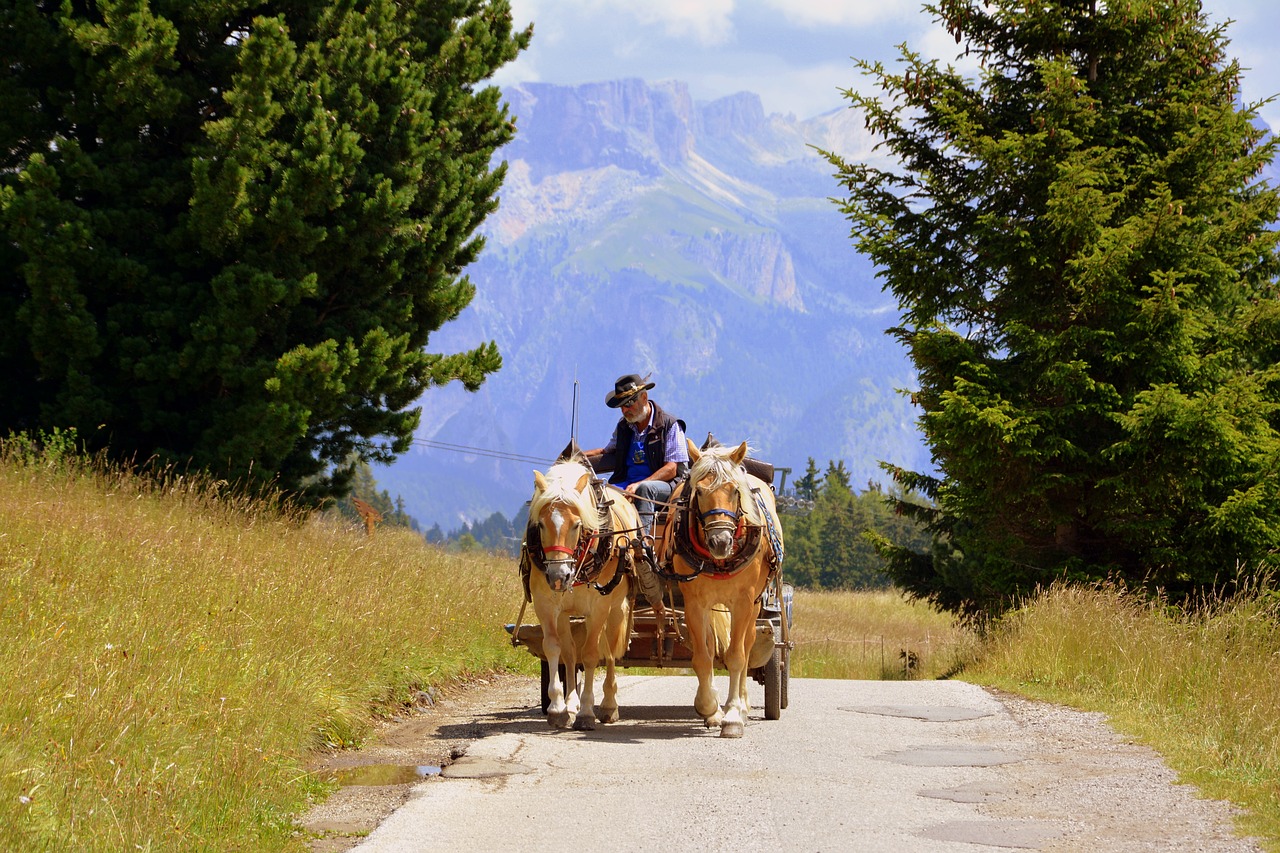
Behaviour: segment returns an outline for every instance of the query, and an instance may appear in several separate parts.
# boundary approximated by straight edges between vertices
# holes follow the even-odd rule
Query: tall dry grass
[[[510,645],[501,625],[513,617],[522,591],[511,559],[436,551],[410,532],[384,528],[370,539],[360,528],[292,514],[224,494],[219,485],[180,477],[146,480],[54,457],[11,451],[0,448],[0,850],[305,850],[292,818],[329,789],[302,769],[312,749],[359,744],[373,714],[398,709],[421,689],[445,688],[466,676],[501,668],[534,674],[536,659]],[[949,618],[893,592],[796,592],[791,674],[798,678],[936,678],[961,672],[966,679],[1107,713],[1116,726],[1153,745],[1207,795],[1232,799],[1249,810],[1245,829],[1272,840],[1280,838],[1280,642],[1276,599],[1261,595],[1184,614],[1108,589],[1055,588],[1005,621],[982,642]],[[916,666],[905,669],[903,652],[915,654]]]
[[[1005,620],[988,640],[980,661],[964,677],[1042,699],[1106,713],[1113,726],[1156,748],[1182,777],[1211,798],[1231,800],[1249,811],[1239,822],[1243,831],[1263,838],[1271,850],[1280,850],[1280,599],[1263,592],[1229,601],[1206,601],[1191,611],[1176,610],[1111,587],[1091,588],[1056,586]]]
[[[411,533],[383,528],[371,539],[355,528],[272,511],[252,502],[219,496],[217,485],[173,476],[163,483],[11,453],[0,460],[0,850],[303,850],[306,845],[290,821],[325,787],[302,771],[302,762],[314,747],[357,745],[369,724],[371,710],[390,710],[422,691],[492,667],[530,670],[532,658],[509,645],[500,627],[518,604],[521,587],[512,562],[482,555],[444,555]]]
[[[953,617],[941,614],[922,603],[909,601],[898,591],[825,591],[795,590],[793,639],[795,646],[791,656],[791,674],[796,677],[852,679],[897,679],[950,677],[956,673],[979,652],[977,636],[960,626]]]

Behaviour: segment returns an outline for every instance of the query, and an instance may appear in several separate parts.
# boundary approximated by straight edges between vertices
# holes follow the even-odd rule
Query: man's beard
[[[637,411],[631,414],[624,413],[624,418],[629,424],[634,425],[642,423],[646,421],[649,415],[649,404],[646,402],[644,406]]]

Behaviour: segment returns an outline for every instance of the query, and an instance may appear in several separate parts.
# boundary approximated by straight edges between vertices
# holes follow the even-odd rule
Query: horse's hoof
[[[726,722],[721,725],[720,737],[725,738],[740,738],[744,736],[744,725],[740,722]]]
[[[601,709],[601,715],[598,720],[603,724],[609,724],[618,722],[620,718],[619,711],[616,707],[612,709]]]
[[[579,715],[574,721],[573,725],[573,729],[581,731],[591,731],[596,729],[596,719],[592,716]]]
[[[561,729],[567,728],[570,723],[571,715],[567,710],[560,712],[548,712],[547,718],[549,725],[554,728]]]

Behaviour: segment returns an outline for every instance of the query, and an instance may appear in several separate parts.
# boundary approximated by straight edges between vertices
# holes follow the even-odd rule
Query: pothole
[[[1053,824],[1034,821],[950,821],[930,828],[919,833],[921,837],[944,842],[958,842],[991,847],[1023,849],[1039,849],[1061,834],[1061,829]]]
[[[944,767],[977,767],[994,766],[1019,762],[1026,759],[1022,756],[1014,753],[983,746],[945,745],[941,746],[927,746],[906,750],[883,753],[875,758],[909,766]]]
[[[441,775],[446,778],[461,778],[480,779],[531,773],[533,768],[511,761],[478,757],[462,756],[444,768]]]
[[[868,714],[917,719],[930,722],[948,722],[972,720],[992,716],[994,712],[954,706],[896,705],[878,705],[874,706],[842,707],[838,710]]]

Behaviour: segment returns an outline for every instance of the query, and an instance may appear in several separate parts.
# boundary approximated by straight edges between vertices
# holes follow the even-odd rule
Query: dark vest
[[[650,425],[645,437],[645,458],[651,472],[655,472],[666,463],[665,446],[669,432],[677,424],[684,430],[684,423],[665,412],[652,399],[648,401],[652,409]],[[619,420],[615,432],[615,455],[610,482],[617,483],[625,479],[628,471],[628,457],[631,445],[633,430],[623,417]],[[677,478],[685,472],[681,470],[677,472]]]

